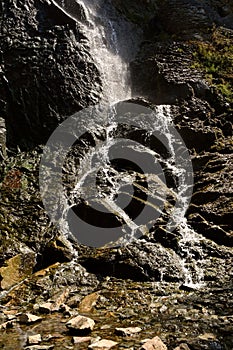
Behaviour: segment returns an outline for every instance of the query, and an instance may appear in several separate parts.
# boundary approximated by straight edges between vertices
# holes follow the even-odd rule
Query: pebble
[[[41,335],[39,334],[34,335],[28,336],[28,343],[29,345],[38,344],[42,341]]]
[[[112,348],[118,344],[117,342],[111,340],[103,339],[101,340],[96,342],[90,345],[89,345],[88,349],[97,350],[107,350]]]
[[[167,347],[163,342],[158,336],[155,337],[145,342],[140,349],[141,350],[167,350]]]
[[[83,316],[80,315],[74,318],[73,318],[66,323],[67,328],[68,328],[73,331],[85,332],[89,332],[93,330],[95,323],[93,319]]]
[[[139,327],[130,327],[126,328],[116,328],[115,330],[116,334],[123,336],[131,336],[138,333],[142,331],[143,330]]]

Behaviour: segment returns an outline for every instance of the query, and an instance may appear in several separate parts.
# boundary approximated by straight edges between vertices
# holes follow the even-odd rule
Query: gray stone
[[[71,330],[71,331],[82,332],[84,333],[92,331],[94,327],[95,323],[93,319],[83,316],[80,315],[74,318],[73,318],[66,323],[67,328]]]

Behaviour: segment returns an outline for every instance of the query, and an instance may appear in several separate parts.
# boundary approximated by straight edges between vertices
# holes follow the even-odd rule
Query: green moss
[[[233,103],[233,92],[232,88],[233,76],[233,38],[228,32],[222,28],[218,28],[213,30],[212,37],[209,42],[203,42],[197,41],[193,42],[195,49],[193,56],[193,63],[192,67],[201,69],[206,73],[206,77],[210,84],[214,86],[226,99],[228,102]]]

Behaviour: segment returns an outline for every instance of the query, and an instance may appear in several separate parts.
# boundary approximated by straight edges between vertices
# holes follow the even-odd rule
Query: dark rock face
[[[1,68],[1,84],[0,88],[2,117],[4,117],[6,122],[8,147],[14,148],[18,146],[23,150],[45,142],[56,126],[66,117],[91,104],[95,104],[99,99],[101,88],[101,81],[97,70],[84,43],[85,39],[75,21],[61,11],[49,1],[44,0],[38,1],[29,0],[16,2],[12,0],[6,0],[1,5]]]
[[[177,281],[182,280],[183,276],[182,268],[173,250],[165,249],[162,245],[148,242],[140,242],[133,244],[119,250],[105,250],[97,252],[89,256],[84,254],[79,260],[82,265],[90,272],[105,276],[109,275],[124,279],[129,278],[138,281],[158,281],[162,279],[166,281]]]

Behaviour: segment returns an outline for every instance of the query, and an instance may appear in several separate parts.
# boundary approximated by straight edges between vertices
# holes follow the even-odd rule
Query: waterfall
[[[164,159],[157,151],[148,149],[136,140],[126,141],[128,134],[121,131],[119,136],[118,125],[119,121],[115,108],[118,102],[132,98],[129,69],[129,64],[137,53],[142,33],[138,28],[121,17],[110,1],[98,0],[93,1],[89,0],[51,0],[54,4],[77,22],[87,40],[85,44],[89,46],[89,50],[102,77],[104,110],[97,112],[98,107],[77,117],[79,121],[78,126],[81,130],[89,132],[96,147],[90,149],[88,140],[82,140],[86,154],[81,154],[78,164],[73,164],[73,168],[68,165],[73,173],[67,182],[72,182],[73,189],[69,194],[69,204],[63,195],[56,202],[64,206],[58,210],[48,202],[47,207],[56,214],[51,215],[55,222],[60,215],[59,225],[65,236],[69,235],[69,230],[73,233],[79,228],[78,240],[85,245],[93,238],[93,246],[110,246],[126,244],[148,233],[154,222],[161,215],[169,216],[169,212],[163,213],[164,206],[169,209],[171,205],[165,196],[172,197],[176,202],[167,227],[171,229],[173,225],[178,226],[181,236],[178,241],[179,251],[176,255],[185,276],[184,284],[193,287],[198,287],[202,285],[203,272],[201,267],[204,259],[199,237],[188,225],[184,217],[192,192],[192,180],[188,178],[192,172],[192,166],[187,173],[183,161],[189,162],[189,154],[178,133],[172,125],[171,106],[157,106],[154,111],[146,112],[136,106],[136,124],[139,129],[146,131],[145,139],[149,139],[156,129],[162,136],[161,141],[169,151],[169,157]],[[167,184],[163,171],[159,164],[160,160],[172,177],[180,179],[176,191]],[[93,221],[97,215],[97,224],[88,237],[88,227],[82,224],[87,211]],[[44,188],[48,188],[48,193],[58,193],[62,187],[57,187],[60,177],[49,183],[44,184]],[[140,220],[136,216],[132,219],[132,207],[130,215],[124,210],[130,206],[132,197],[138,208]],[[113,239],[106,244],[106,236],[100,241],[105,227],[108,233],[114,227],[109,236]],[[122,124],[130,124],[133,116],[126,113],[126,119],[121,120]],[[114,159],[127,159],[128,164],[114,164]],[[140,204],[146,206],[144,217],[140,216]],[[86,211],[77,223],[77,209],[80,213]],[[76,129],[70,126],[72,118],[66,122],[69,130]],[[106,113],[107,122],[102,124],[101,117]],[[97,236],[98,241],[94,242],[93,236]],[[76,214],[72,213],[72,208],[76,208]],[[66,160],[61,157],[61,165]],[[69,225],[67,217],[71,214]],[[131,168],[129,172],[125,171],[127,167]],[[100,223],[107,226],[97,226]],[[110,226],[105,223],[109,220]],[[78,139],[77,133],[73,135]],[[187,158],[182,158],[185,153]],[[144,184],[147,177],[147,185]]]
[[[101,0],[72,0],[66,1],[58,0],[52,2],[69,16],[76,20],[83,34],[87,39],[87,43],[89,50],[98,69],[101,74],[103,87],[103,102],[111,104],[123,100],[131,99],[131,90],[129,64],[133,59],[137,53],[142,36],[142,31],[135,25],[129,22],[122,17],[111,3],[111,1]],[[77,3],[82,10],[82,15],[77,14]]]

